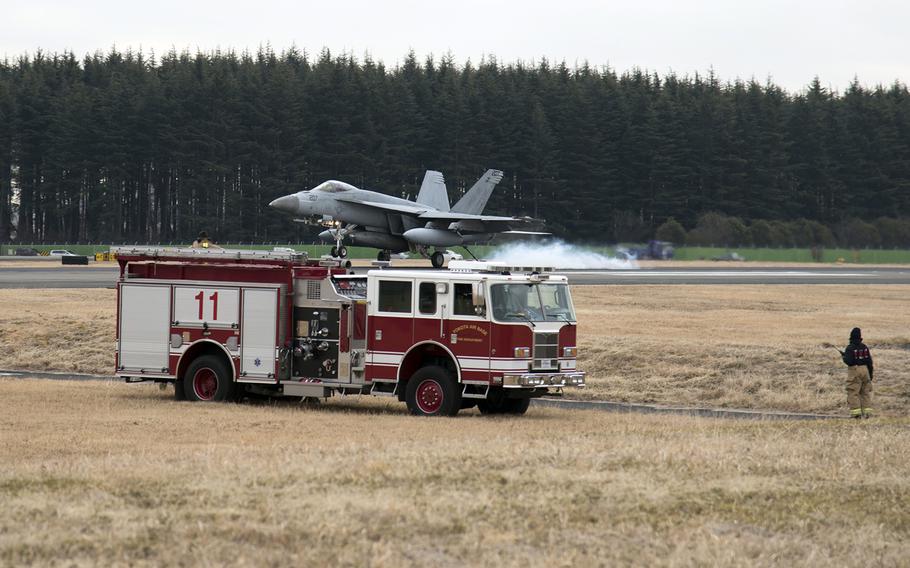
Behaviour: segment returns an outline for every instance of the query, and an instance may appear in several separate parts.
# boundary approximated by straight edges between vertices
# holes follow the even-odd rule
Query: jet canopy
[[[331,193],[338,193],[350,191],[356,189],[355,187],[347,183],[335,180],[329,180],[313,188],[312,191]]]

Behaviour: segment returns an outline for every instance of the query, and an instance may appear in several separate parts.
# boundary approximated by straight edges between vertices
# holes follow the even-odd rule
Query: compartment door
[[[140,371],[159,374],[168,372],[171,285],[146,285],[122,283],[120,293],[120,311],[118,353],[119,371]]]
[[[277,382],[276,374],[278,329],[279,289],[245,288],[243,290],[240,356],[241,356],[239,381],[247,380]]]

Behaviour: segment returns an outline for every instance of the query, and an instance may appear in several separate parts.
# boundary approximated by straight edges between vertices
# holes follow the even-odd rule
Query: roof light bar
[[[540,266],[518,265],[497,261],[450,260],[448,264],[449,270],[463,272],[482,272],[499,273],[504,272],[527,273],[550,273],[555,269],[551,266]]]

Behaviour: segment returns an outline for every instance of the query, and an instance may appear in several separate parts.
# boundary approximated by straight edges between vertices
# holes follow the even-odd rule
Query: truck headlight
[[[577,357],[577,347],[572,346],[574,347],[564,347],[563,352],[563,357],[568,357],[573,358]]]
[[[531,349],[528,347],[516,347],[514,350],[514,357],[519,358],[529,358],[531,355]]]

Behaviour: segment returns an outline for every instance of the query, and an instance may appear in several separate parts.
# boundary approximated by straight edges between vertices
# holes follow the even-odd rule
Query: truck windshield
[[[576,319],[567,284],[513,284],[494,284],[491,288],[491,307],[494,318],[499,321],[507,322],[530,321],[534,322],[545,321],[560,321],[575,322]]]

